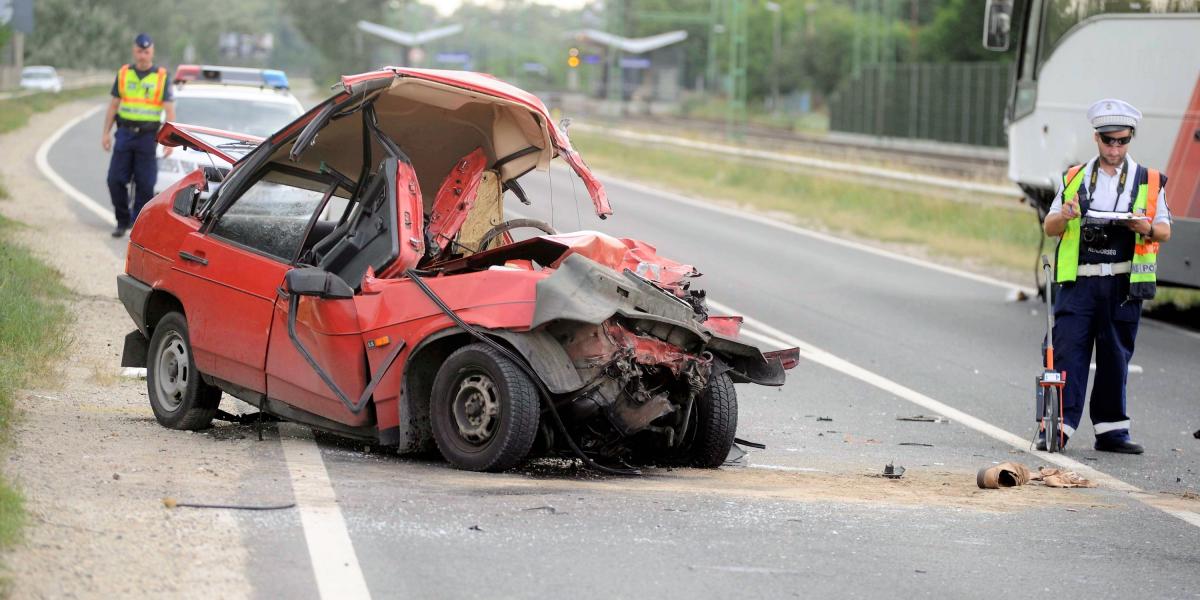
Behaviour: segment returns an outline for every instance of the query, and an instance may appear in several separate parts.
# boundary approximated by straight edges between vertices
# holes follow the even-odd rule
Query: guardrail
[[[104,74],[95,73],[77,76],[64,73],[63,90],[77,89],[102,84],[113,81],[115,74],[109,73]],[[0,92],[0,100],[4,100],[28,96],[39,93],[48,93],[38,90],[14,90],[6,92]]]
[[[574,123],[570,128],[624,140],[672,146],[692,150],[699,150],[743,158],[751,158],[798,166],[814,168],[839,173],[870,177],[879,180],[929,186],[949,190],[978,193],[1009,199],[1021,198],[1022,194],[1016,186],[1005,186],[966,181],[850,163],[840,162],[690,139],[605,127],[590,126],[583,123]]]

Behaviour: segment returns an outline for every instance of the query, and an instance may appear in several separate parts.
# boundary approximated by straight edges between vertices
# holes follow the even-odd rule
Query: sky
[[[443,16],[450,14],[465,2],[461,0],[422,0],[423,4],[431,5]],[[552,5],[567,9],[576,9],[582,7],[588,0],[530,0],[536,4],[541,4]],[[488,5],[489,4],[500,4],[499,0],[467,0],[467,3]]]

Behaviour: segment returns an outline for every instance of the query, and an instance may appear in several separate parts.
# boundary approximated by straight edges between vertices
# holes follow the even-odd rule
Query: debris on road
[[[896,420],[901,421],[921,422],[938,423],[948,423],[950,419],[940,416],[928,416],[919,414],[919,415],[904,417],[897,417]]]
[[[902,477],[906,470],[903,466],[893,465],[892,463],[888,463],[884,468],[882,475],[885,478],[894,479],[898,479]]]
[[[981,469],[977,472],[977,485],[982,489],[995,489],[1019,486],[1034,481],[1040,481],[1048,487],[1063,488],[1095,488],[1096,484],[1072,471],[1048,467],[1040,467],[1037,472],[1033,472],[1023,464],[1014,462],[1007,462]]]
[[[550,514],[558,514],[558,511],[555,507],[547,505],[542,505],[544,506],[539,506],[521,509],[526,512],[538,511],[542,511],[546,512]]]
[[[163,506],[169,509],[179,508],[197,508],[264,511],[265,510],[277,510],[294,508],[296,504],[295,502],[283,504],[271,505],[209,504],[185,502],[180,502],[171,497],[162,497]]]
[[[146,368],[132,367],[123,367],[119,374],[120,377],[132,379],[146,379]]]
[[[1200,439],[1200,429],[1198,429],[1195,433],[1194,431],[1193,437],[1197,439]]]
[[[820,416],[815,419],[820,422],[831,422],[834,420],[830,417]]]
[[[934,444],[915,442],[902,442],[897,445],[904,446],[911,446],[930,447],[934,447]]]
[[[1094,488],[1098,484],[1080,476],[1074,472],[1056,468],[1041,467],[1038,474],[1034,476],[1035,480],[1040,478],[1047,487],[1070,488],[1080,487],[1087,488]]]
[[[1023,485],[1031,480],[1032,475],[1028,467],[1020,463],[1006,462],[993,466],[980,469],[977,474],[977,486],[982,489],[998,489],[1002,487],[1013,487]]]
[[[473,525],[468,528],[468,529],[472,531],[484,532],[483,531],[481,527],[477,525]]]

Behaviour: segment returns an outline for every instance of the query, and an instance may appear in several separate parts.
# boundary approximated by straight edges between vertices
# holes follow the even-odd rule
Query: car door
[[[369,410],[356,411],[345,404],[307,361],[295,345],[300,343],[352,403],[359,400],[371,378],[362,334],[364,321],[370,325],[373,315],[358,315],[356,301],[364,275],[371,269],[381,277],[397,275],[405,269],[416,265],[424,250],[422,228],[422,196],[411,163],[395,158],[383,160],[350,208],[349,217],[323,239],[312,241],[314,250],[306,256],[314,265],[339,276],[356,290],[356,299],[324,299],[308,296],[299,299],[296,318],[296,342],[291,339],[288,331],[289,299],[282,294],[275,302],[266,365],[267,394],[312,414],[351,426],[368,425],[373,421]]]
[[[308,218],[320,205],[323,195],[320,191],[275,183],[268,169],[243,188],[209,226],[187,236],[180,245],[175,269],[181,273],[181,295],[186,311],[197,367],[200,371],[261,394],[267,391],[265,372],[266,351],[277,290],[297,253],[307,228]]]

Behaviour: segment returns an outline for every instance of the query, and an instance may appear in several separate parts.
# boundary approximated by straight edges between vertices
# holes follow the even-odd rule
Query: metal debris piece
[[[481,532],[483,531],[477,524],[469,527],[468,529],[472,531],[477,531]]]
[[[934,447],[934,445],[929,443],[909,442],[902,442],[897,445],[906,446],[911,446],[930,447]]]
[[[1198,429],[1195,433],[1194,431],[1193,437],[1197,439],[1200,439],[1200,429]]]
[[[831,422],[834,420],[830,417],[819,416],[816,420],[818,421]]]
[[[722,466],[729,467],[736,467],[743,468],[747,466],[747,453],[736,443],[731,446],[728,454]]]
[[[902,477],[906,470],[903,466],[893,465],[892,463],[888,463],[884,468],[882,475],[886,478],[893,479],[898,479]]]
[[[902,417],[897,417],[896,420],[903,421],[938,423],[947,423],[950,421],[944,417],[939,416],[915,415],[914,416]]]
[[[550,514],[557,514],[558,512],[556,508],[552,506],[546,505],[542,505],[544,506],[539,506],[522,509],[524,511],[544,511]]]

